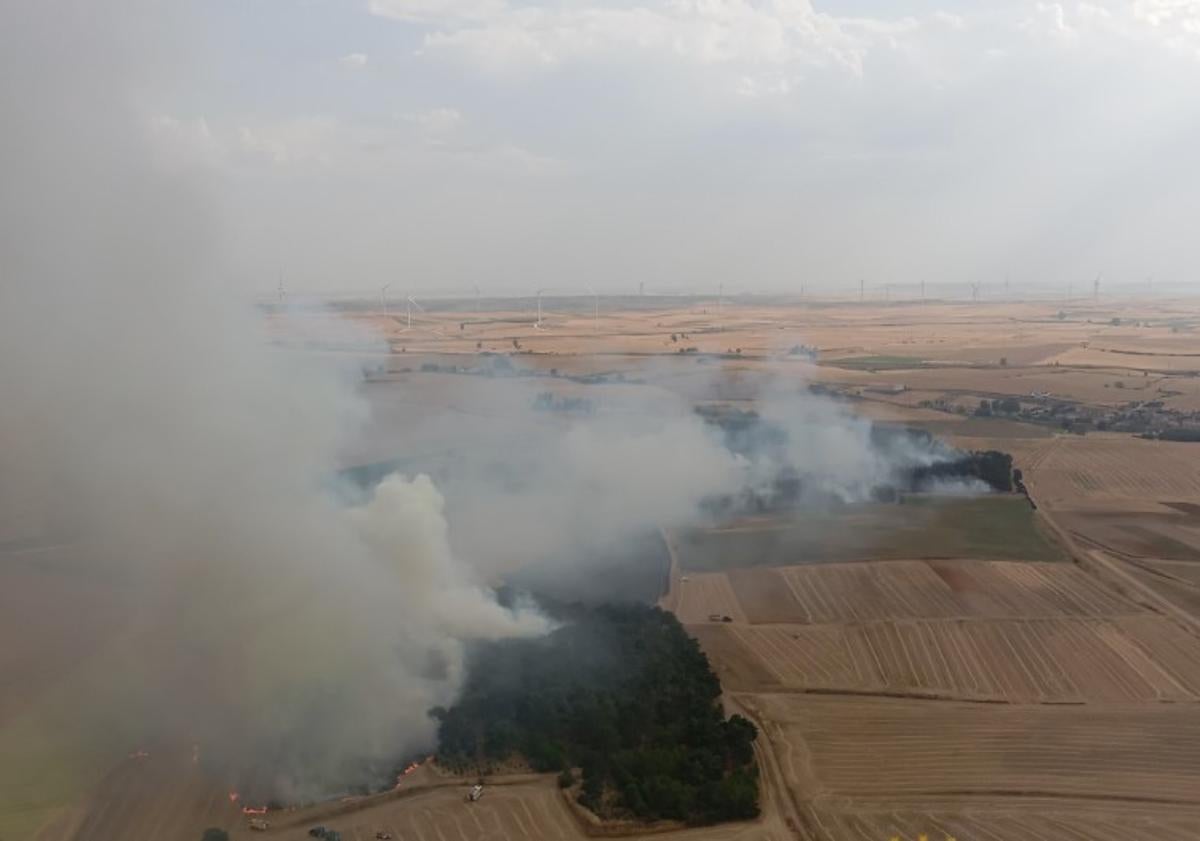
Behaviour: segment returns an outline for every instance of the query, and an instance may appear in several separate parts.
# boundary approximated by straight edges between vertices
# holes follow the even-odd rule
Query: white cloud
[[[841,4],[786,0],[375,0],[368,6],[409,50],[383,62],[372,48],[369,72],[340,80],[355,96],[329,96],[322,75],[308,114],[295,76],[262,83],[271,107],[153,124],[154,144],[174,161],[218,160],[235,169],[246,219],[275,219],[288,232],[325,224],[295,239],[311,271],[386,274],[394,269],[396,230],[405,231],[406,267],[447,283],[494,273],[529,283],[576,273],[598,287],[637,275],[710,284],[737,276],[762,289],[808,272],[813,286],[915,278],[949,281],[1010,266],[1016,283],[1023,262],[1043,276],[1084,264],[1160,273],[1196,264],[1200,250],[1186,225],[1200,209],[1200,166],[1189,141],[1200,134],[1200,107],[1190,94],[1200,83],[1200,0],[1017,0],[1004,4],[942,4],[945,11],[914,13],[878,1],[854,5],[882,10],[846,17]],[[300,103],[291,114],[274,110],[277,102]]]
[[[933,19],[954,30],[962,31],[966,26],[966,21],[963,16],[943,11],[938,11],[933,14]]]
[[[837,66],[856,74],[861,72],[863,58],[872,43],[912,29],[912,21],[892,22],[862,19],[840,19],[814,10],[809,0],[781,0],[761,5],[738,1],[672,0],[628,7],[601,4],[546,7],[527,4],[516,6],[498,5],[478,14],[431,15],[420,18],[434,29],[424,36],[424,53],[455,53],[490,70],[524,70],[557,66],[570,61],[633,53],[704,65],[744,65],[748,67]]]
[[[556,4],[498,0],[371,0],[371,13],[423,27],[422,55],[453,55],[492,73],[549,69],[577,60],[617,60],[634,54],[693,64],[730,66],[732,87],[742,89],[747,76],[772,67],[768,80],[751,79],[754,86],[778,86],[779,68],[791,68],[798,77],[805,68],[833,68],[861,76],[867,56],[878,51],[911,49],[933,29],[952,39],[967,39],[973,26],[1019,32],[1069,45],[1085,35],[1157,40],[1164,46],[1200,50],[1200,0],[1095,0],[1091,2],[1015,2],[1002,8],[953,13],[937,10],[923,19],[842,16],[814,9],[811,0],[650,0],[629,4],[602,3],[595,0]]]
[[[446,107],[440,107],[411,116],[413,120],[426,132],[435,135],[443,135],[452,131],[462,123],[462,115],[458,110]]]
[[[1154,27],[1178,27],[1193,34],[1200,34],[1200,0],[1136,0],[1132,4],[1134,17]]]
[[[502,0],[369,0],[368,7],[372,14],[401,21],[443,23],[450,20],[467,21],[478,21],[491,19],[507,10],[507,4]]]
[[[250,156],[264,158],[274,165],[292,165],[306,163],[329,164],[341,147],[340,138],[342,127],[336,119],[331,117],[309,117],[268,123],[264,122],[239,127],[237,134],[241,149]]]
[[[368,58],[367,54],[359,52],[353,52],[343,56],[339,59],[340,63],[345,67],[349,69],[360,69],[365,67],[368,62]]]

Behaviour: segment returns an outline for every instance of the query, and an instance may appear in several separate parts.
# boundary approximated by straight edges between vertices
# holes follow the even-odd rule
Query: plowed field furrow
[[[1200,791],[1194,783],[1200,773],[1200,716],[1188,705],[1131,705],[1103,707],[1002,707],[891,699],[773,696],[768,702],[768,714],[785,723],[786,738],[804,743],[812,757],[812,769],[829,793],[853,798],[904,794],[936,797],[952,793],[985,796],[1000,792],[1119,799],[1200,804]]]
[[[1029,475],[1038,496],[1078,501],[1092,497],[1125,496],[1139,498],[1169,497],[1192,498],[1200,494],[1200,472],[1191,464],[1194,456],[1188,449],[1189,444],[1144,441],[1131,438],[1093,438],[1086,439],[1061,439],[1053,450],[1047,452],[1042,461],[1031,465]]]
[[[746,666],[723,661],[729,657],[754,658],[785,687],[924,693],[942,697],[1017,702],[1115,703],[1198,700],[1188,685],[1113,622],[1091,619],[885,621],[846,626],[844,630],[831,626],[785,625],[729,628],[741,644],[734,648],[706,645],[722,675]],[[1148,617],[1140,625],[1148,635],[1172,627],[1162,617]],[[1192,656],[1200,657],[1199,641]],[[1186,664],[1181,652],[1175,658]]]
[[[894,837],[914,841],[925,835],[929,841],[944,841],[949,838],[965,841],[1135,841],[1190,841],[1200,835],[1200,817],[1184,818],[1163,817],[1159,812],[1145,809],[1133,814],[1113,814],[1101,809],[1078,812],[1067,811],[1069,807],[1040,804],[1035,810],[971,809],[955,812],[929,811],[853,812],[821,808],[815,811],[816,821],[828,838],[838,841],[885,841]]]
[[[1082,686],[1085,695],[1096,700],[1127,701],[1149,701],[1157,699],[1157,693],[1106,641],[1098,626],[1093,624],[1085,627],[1072,627],[1065,636],[1070,642],[1068,648],[1061,652],[1062,660],[1077,683]]]
[[[1200,694],[1200,640],[1171,622],[1155,616],[1122,617],[1114,622],[1148,658],[1161,667],[1177,683],[1192,695]]]
[[[840,630],[831,628],[814,629],[801,626],[791,626],[787,628],[743,628],[735,630],[738,636],[751,650],[758,652],[767,666],[787,685],[838,686],[854,681],[854,669],[846,654],[844,636]]]
[[[1133,615],[1144,610],[1104,587],[1082,570],[1069,564],[1024,563],[1003,561],[949,562],[894,561],[875,563],[835,564],[730,571],[731,588],[750,623],[780,622],[830,624],[908,619],[933,619],[962,617],[1025,618]],[[688,621],[701,621],[700,610],[685,608],[680,614]],[[780,577],[789,585],[783,593],[777,591]],[[707,585],[696,581],[697,591]]]

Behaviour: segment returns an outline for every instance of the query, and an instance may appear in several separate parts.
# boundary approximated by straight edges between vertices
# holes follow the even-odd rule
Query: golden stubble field
[[[722,679],[727,707],[751,716],[759,726],[765,816],[758,822],[671,833],[678,838],[879,841],[913,839],[1195,839],[1200,830],[1200,445],[1145,441],[1118,434],[1070,435],[1008,420],[970,418],[917,406],[922,400],[966,401],[1039,392],[1093,406],[1152,399],[1181,410],[1200,409],[1200,338],[1195,307],[1187,302],[949,303],[750,305],[725,301],[618,311],[603,299],[595,316],[585,300],[571,310],[547,304],[541,326],[529,307],[475,314],[437,312],[352,315],[362,330],[387,342],[376,387],[397,417],[452,434],[454,413],[503,412],[503,387],[487,408],[406,396],[424,361],[479,366],[482,352],[511,355],[520,366],[575,374],[626,372],[651,388],[694,402],[752,403],[769,380],[800,388],[814,382],[858,394],[853,410],[879,420],[923,426],[958,447],[1006,449],[1025,473],[1041,528],[1062,546],[1061,560],[984,557],[896,557],[801,565],[779,558],[768,567],[691,571],[680,540],[668,604],[701,642]],[[184,757],[127,758],[123,752],[45,776],[61,781],[53,793],[25,792],[19,802],[0,804],[0,838],[10,841],[41,825],[41,841],[150,837],[194,841],[203,825],[225,826],[235,838],[301,838],[312,821],[340,829],[344,838],[369,839],[380,830],[418,841],[579,838],[586,833],[547,778],[491,787],[481,804],[465,805],[462,781],[437,781],[410,794],[272,815],[270,832],[254,834],[222,789],[203,779]],[[88,652],[52,637],[14,632],[35,616],[15,601],[8,616],[4,661],[22,692],[4,692],[0,725],[19,721],[88,666]],[[78,589],[37,566],[38,537],[12,514],[0,539],[6,557],[35,551],[4,567],[0,592],[38,592],[69,609]],[[280,321],[273,326],[285,347],[311,333]],[[800,344],[820,349],[820,365],[790,350]],[[368,460],[375,450],[368,441],[346,463]],[[115,633],[120,620],[97,616],[105,634]],[[9,744],[37,752],[9,730]],[[560,381],[554,387],[586,393],[586,387]]]

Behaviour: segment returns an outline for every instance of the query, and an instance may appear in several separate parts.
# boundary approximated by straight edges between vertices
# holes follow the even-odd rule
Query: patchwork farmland
[[[821,624],[916,618],[1022,618],[1119,615],[1139,612],[1141,608],[1102,585],[1074,565],[976,561],[902,561],[744,569],[688,577],[680,586],[681,605],[704,602],[720,613],[738,612],[750,625],[778,622]],[[702,594],[693,599],[689,592],[695,582]]]
[[[1102,620],[1042,619],[1034,620],[913,620],[876,622],[845,627],[777,625],[728,629],[747,650],[756,652],[781,689],[805,689],[1033,703],[1195,701],[1198,697],[1189,688],[1199,674],[1191,667],[1180,668],[1160,661],[1113,623]],[[727,667],[727,659],[716,646],[711,651],[720,668]],[[737,688],[736,667],[729,667],[731,688]],[[1161,633],[1164,619],[1150,633]]]
[[[1195,378],[1183,370],[1148,376],[1137,366],[1183,365],[1196,335],[1132,326],[1113,348],[1160,342],[1164,356],[1139,356],[1080,347],[1110,330],[1101,320],[1055,319],[1055,307],[1007,305],[976,309],[931,302],[917,306],[728,307],[720,331],[698,310],[602,313],[602,331],[588,319],[547,314],[549,329],[537,330],[518,312],[458,328],[460,315],[445,315],[444,331],[407,332],[392,318],[380,326],[407,349],[370,390],[382,409],[348,463],[390,457],[420,427],[435,453],[461,444],[473,416],[520,418],[528,403],[509,377],[486,378],[446,409],[464,374],[420,371],[422,364],[478,366],[477,349],[495,356],[522,342],[513,364],[546,373],[534,384],[574,398],[652,390],[655,399],[751,406],[768,381],[833,389],[860,415],[924,428],[951,445],[1011,452],[1039,508],[1014,495],[855,505],[785,518],[765,513],[705,528],[671,530],[672,590],[664,601],[702,646],[721,680],[726,708],[755,720],[764,814],[759,820],[655,835],[666,839],[770,841],[945,841],[1192,841],[1200,836],[1200,630],[1187,618],[1200,613],[1200,446],[1105,433],[1064,434],[1059,426],[971,415],[979,400],[1011,395],[1027,405],[1063,403],[1112,406],[1132,399],[1164,401],[1168,407],[1200,406]],[[56,714],[30,737],[9,727],[8,800],[0,811],[0,838],[57,841],[150,838],[196,841],[203,826],[225,827],[234,839],[303,839],[316,823],[363,841],[382,831],[405,841],[584,838],[597,829],[581,824],[550,776],[496,777],[479,804],[464,803],[465,780],[446,776],[411,790],[272,812],[268,832],[254,833],[224,788],[196,771],[187,755],[129,759],[123,733],[114,760],[105,744],[91,765],[66,775],[49,749],[72,734]],[[86,581],[59,581],[55,572],[12,563],[5,572],[10,646],[0,654],[14,689],[0,698],[0,716],[19,724],[58,708],[46,702],[53,693],[97,700],[62,674],[95,663],[126,620]],[[777,350],[782,324],[836,363],[784,357]],[[694,330],[699,357],[678,357],[669,333]],[[627,379],[601,387],[575,379],[616,372]],[[547,415],[521,433],[536,438],[562,418]],[[677,364],[645,369],[644,356],[668,353]],[[72,618],[69,628],[29,599]],[[929,408],[937,400],[955,402],[965,412]],[[720,359],[729,346],[746,350],[736,359]]]
[[[871,532],[833,536],[829,554],[800,554],[782,541],[767,542],[753,532],[788,529],[761,519],[719,535],[720,554],[707,554],[700,534],[676,542],[685,581],[675,580],[679,604],[707,607],[679,613],[708,654],[731,700],[761,725],[785,792],[794,797],[801,837],[831,841],[929,837],[1002,841],[1154,838],[1182,841],[1200,836],[1200,640],[1190,619],[1200,606],[1199,475],[1182,453],[1147,447],[1151,443],[1097,439],[1093,461],[1091,442],[1061,438],[974,439],[970,446],[1011,448],[1041,509],[1028,523],[1066,551],[1011,558],[995,552],[898,556],[909,536],[883,544],[873,558],[846,562],[844,548]],[[768,552],[748,561],[738,545]],[[722,568],[713,558],[739,558]],[[711,623],[708,612],[731,618]]]

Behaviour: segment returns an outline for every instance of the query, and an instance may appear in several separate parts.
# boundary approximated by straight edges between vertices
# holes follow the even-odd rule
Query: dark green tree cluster
[[[975,451],[929,465],[923,465],[911,470],[908,481],[910,488],[919,490],[933,480],[970,477],[979,479],[987,484],[994,490],[1007,493],[1013,490],[1013,475],[1012,456],[1001,451],[990,450],[986,451]]]
[[[671,613],[640,605],[607,605],[593,608],[560,605],[552,608],[562,626],[546,637],[535,640],[509,640],[484,644],[473,652],[467,683],[459,702],[449,709],[437,709],[440,761],[464,767],[478,761],[523,756],[539,771],[559,771],[564,788],[574,783],[571,767],[582,769],[580,802],[606,818],[671,819],[697,824],[755,817],[758,813],[758,780],[753,751],[756,727],[740,715],[726,720],[718,703],[720,688],[704,654]]]
[[[1012,415],[1020,412],[1021,408],[1019,401],[1011,397],[1006,398],[1000,398],[990,401],[986,399],[981,400],[974,413],[976,416],[989,417],[995,414],[999,414]]]
[[[1152,437],[1161,440],[1183,442],[1196,442],[1200,441],[1200,428],[1172,428],[1162,430],[1155,434],[1142,437]]]

